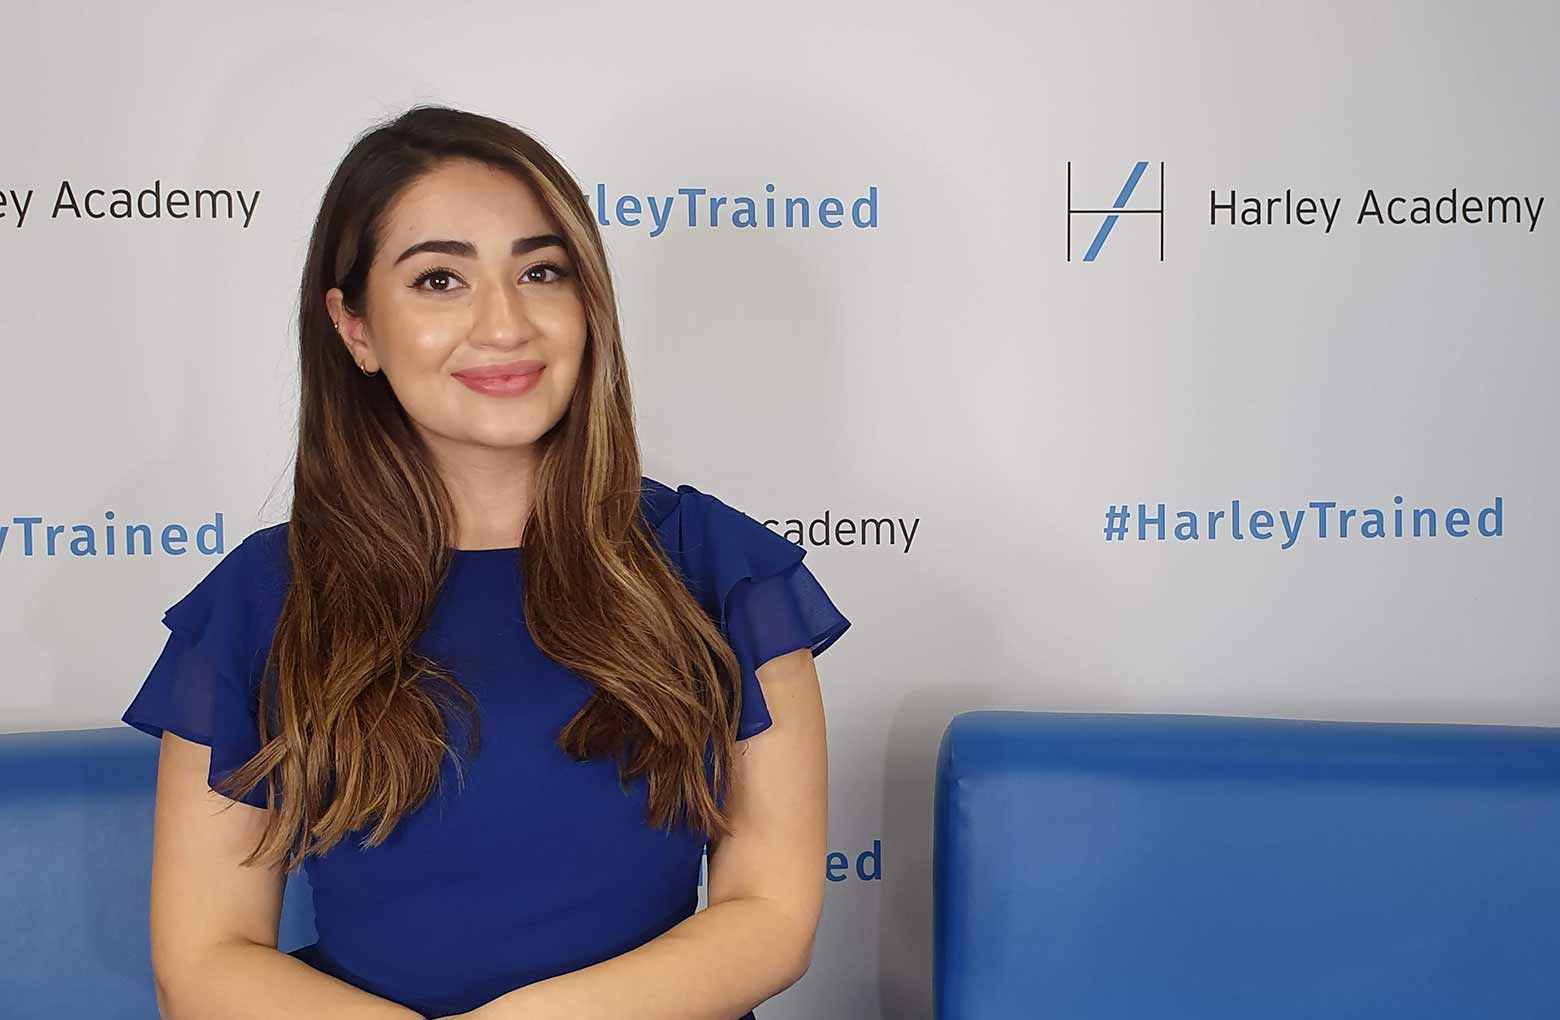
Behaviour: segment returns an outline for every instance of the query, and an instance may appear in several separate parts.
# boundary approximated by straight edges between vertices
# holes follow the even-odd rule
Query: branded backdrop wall
[[[762,1012],[766,1019],[929,1015],[931,784],[936,742],[952,713],[990,707],[1560,724],[1555,608],[1557,375],[1557,7],[1552,3],[871,4],[839,1],[749,10],[714,4],[500,4],[32,5],[12,13],[0,203],[3,448],[0,470],[0,608],[6,657],[0,716],[7,731],[114,725],[165,639],[160,613],[251,530],[285,519],[296,386],[293,323],[304,242],[327,176],[357,131],[415,102],[443,102],[506,118],[539,135],[577,174],[598,211],[619,285],[649,475],[693,483],[798,539],[854,630],[819,662],[829,714],[831,883],[813,970]],[[109,551],[108,536],[131,522],[188,529],[188,553]],[[734,226],[728,211],[751,197],[758,221]]]

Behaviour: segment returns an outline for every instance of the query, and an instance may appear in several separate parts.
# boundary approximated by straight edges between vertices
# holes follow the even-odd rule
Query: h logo
[[[1107,208],[1074,208],[1072,193],[1072,163],[1069,159],[1067,166],[1067,261],[1073,261],[1072,221],[1075,216],[1092,217],[1103,216],[1081,261],[1095,261],[1120,217],[1129,214],[1148,214],[1158,217],[1159,260],[1164,261],[1164,200],[1163,183],[1164,161],[1158,162],[1159,208],[1130,207],[1129,203],[1150,165],[1149,161],[1139,161],[1133,167],[1111,206]]]

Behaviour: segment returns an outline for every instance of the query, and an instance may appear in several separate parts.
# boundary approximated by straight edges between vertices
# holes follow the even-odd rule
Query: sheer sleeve
[[[222,558],[190,592],[165,612],[163,622],[170,632],[162,650],[121,720],[156,738],[166,731],[212,748],[207,784],[214,790],[221,779],[247,762],[259,750],[256,687],[251,681],[252,670],[263,662],[252,640],[255,629],[246,557],[254,552],[243,543]],[[255,807],[267,807],[265,781],[238,799]]]
[[[735,739],[747,739],[773,724],[756,672],[767,660],[804,647],[817,656],[830,647],[851,625],[803,561],[807,550],[715,497],[683,484],[679,504],[663,526],[664,538],[697,597],[721,626],[741,666],[742,702]]]

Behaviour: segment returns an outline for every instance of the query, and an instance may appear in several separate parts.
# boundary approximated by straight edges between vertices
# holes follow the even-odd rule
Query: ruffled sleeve
[[[742,702],[735,739],[747,739],[773,724],[755,670],[775,656],[806,647],[818,657],[851,626],[803,561],[806,549],[717,498],[686,484],[676,490],[680,497],[658,530],[661,541],[684,575],[685,582],[726,634],[741,666]]]
[[[171,633],[140,689],[122,717],[122,721],[156,738],[166,731],[212,748],[207,784],[214,790],[221,779],[247,762],[258,750],[257,671],[268,648],[255,648],[255,585],[250,562],[255,553],[252,540],[246,540],[216,563],[193,589],[164,613],[163,622]],[[266,808],[266,781],[262,782],[238,800],[256,807]]]

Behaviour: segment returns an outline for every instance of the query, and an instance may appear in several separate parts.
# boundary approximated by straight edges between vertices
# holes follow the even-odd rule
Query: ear
[[[362,370],[370,373],[377,370],[379,366],[371,346],[366,337],[366,329],[363,320],[352,314],[345,306],[343,294],[339,288],[330,288],[325,297],[326,308],[338,334],[352,358]]]

